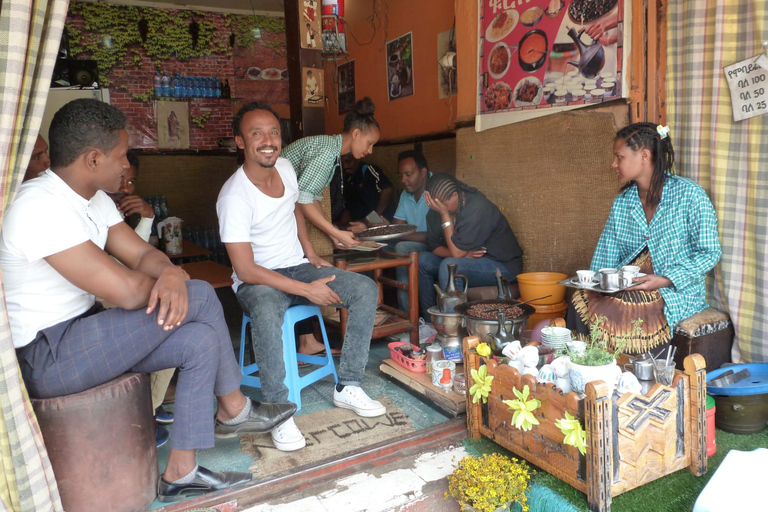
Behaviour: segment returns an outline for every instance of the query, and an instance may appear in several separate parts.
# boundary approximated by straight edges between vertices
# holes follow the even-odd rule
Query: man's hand
[[[146,218],[153,218],[155,215],[151,205],[136,195],[130,195],[121,200],[118,206],[118,210],[126,217],[134,213],[140,213],[141,217]]]
[[[442,217],[446,215],[450,215],[447,206],[439,200],[427,192],[425,191],[424,193],[426,204],[433,210],[439,213]]]
[[[468,251],[465,256],[465,257],[472,258],[481,258],[486,254],[486,250],[482,250]]]
[[[312,255],[314,256],[308,256],[307,258],[311,264],[317,268],[320,268],[324,266],[329,267],[333,267],[333,265],[324,259],[316,255]]]
[[[166,331],[180,324],[184,319],[188,311],[188,297],[185,283],[190,277],[179,267],[168,267],[159,277],[151,291],[146,313],[151,314],[156,308],[158,312],[158,325],[162,325]]]
[[[666,287],[671,287],[673,284],[669,278],[653,274],[649,274],[642,277],[636,277],[634,282],[639,283],[629,289],[634,290],[642,291],[651,291]]]
[[[367,227],[365,223],[357,221],[353,221],[349,223],[347,230],[355,234],[365,230]]]
[[[351,248],[360,245],[361,241],[357,240],[353,232],[347,231],[343,231],[339,230],[336,234],[336,240],[333,241],[338,247],[341,243],[344,247]]]
[[[308,284],[308,288],[304,295],[308,299],[315,304],[322,306],[328,306],[341,304],[342,300],[327,284],[335,279],[335,276],[329,276],[329,277],[318,279]]]

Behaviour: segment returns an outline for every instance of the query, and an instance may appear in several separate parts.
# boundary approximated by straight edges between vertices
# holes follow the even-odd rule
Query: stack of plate
[[[561,327],[553,327],[544,327],[541,331],[542,345],[556,349],[564,349],[567,343],[571,341],[571,332],[569,329]]]

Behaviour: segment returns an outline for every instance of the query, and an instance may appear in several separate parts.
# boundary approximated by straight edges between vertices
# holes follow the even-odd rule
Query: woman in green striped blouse
[[[351,154],[356,160],[370,155],[380,135],[379,126],[373,115],[375,108],[370,98],[366,97],[356,103],[353,110],[345,116],[343,133],[336,135],[321,135],[305,137],[296,141],[284,148],[281,155],[289,160],[297,173],[299,192],[298,202],[304,216],[330,237],[336,247],[341,243],[348,247],[354,247],[361,244],[350,231],[342,230],[333,225],[324,215],[321,205],[323,189],[330,183],[341,155]]]

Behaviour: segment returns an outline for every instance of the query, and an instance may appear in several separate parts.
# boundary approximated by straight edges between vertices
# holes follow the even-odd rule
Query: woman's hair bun
[[[354,106],[354,111],[361,115],[372,116],[375,110],[375,106],[372,100],[368,97],[364,97],[364,98],[356,102]]]

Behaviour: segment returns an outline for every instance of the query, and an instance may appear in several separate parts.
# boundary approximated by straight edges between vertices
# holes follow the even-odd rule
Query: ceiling
[[[83,1],[99,2],[128,5],[144,6],[162,8],[171,8],[192,9],[217,12],[227,12],[239,14],[253,14],[278,15],[282,16],[284,13],[284,0],[164,0],[157,2],[146,0],[105,0],[85,0]]]

